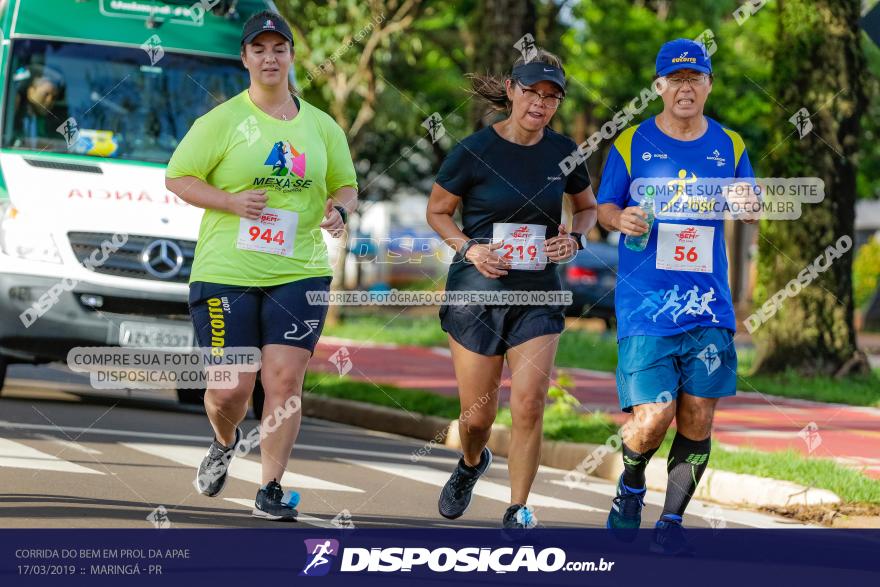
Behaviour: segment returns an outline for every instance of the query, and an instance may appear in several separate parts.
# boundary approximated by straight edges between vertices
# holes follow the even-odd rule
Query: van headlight
[[[0,220],[0,246],[4,254],[24,260],[61,264],[62,260],[58,247],[50,233],[36,228],[33,223],[23,222],[21,214],[14,206],[8,205],[3,211],[2,220]]]

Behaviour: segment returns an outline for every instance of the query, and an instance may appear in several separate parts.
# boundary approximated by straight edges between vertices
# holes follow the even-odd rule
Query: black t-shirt
[[[492,243],[494,223],[538,224],[546,226],[546,239],[557,236],[562,213],[563,193],[577,194],[591,185],[586,163],[581,163],[566,177],[560,169],[560,162],[576,151],[578,145],[571,139],[546,127],[542,140],[531,146],[518,145],[500,137],[491,125],[464,139],[445,159],[435,182],[451,193],[462,198],[462,232],[481,243]],[[457,253],[450,267],[446,289],[451,291],[474,290],[490,291],[513,290],[556,291],[561,289],[556,263],[548,262],[542,270],[511,269],[506,276],[496,279],[487,279],[470,263],[464,262]]]

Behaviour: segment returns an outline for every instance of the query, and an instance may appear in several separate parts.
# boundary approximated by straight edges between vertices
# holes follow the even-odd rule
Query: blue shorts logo
[[[339,542],[334,539],[305,539],[305,544],[307,555],[306,563],[299,576],[322,576],[327,575],[331,568],[333,563],[339,552]]]

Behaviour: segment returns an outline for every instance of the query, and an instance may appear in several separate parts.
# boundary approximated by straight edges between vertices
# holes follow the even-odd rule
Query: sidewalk
[[[720,442],[735,446],[751,446],[763,450],[782,450],[790,448],[815,457],[832,458],[844,464],[862,469],[871,477],[880,479],[880,409],[849,406],[767,396],[753,392],[740,392],[736,397],[722,399],[716,413],[713,437]],[[360,380],[387,383],[397,386],[429,390],[446,395],[457,396],[457,386],[450,356],[446,350],[415,347],[397,347],[393,345],[364,345],[355,341],[343,341],[324,337],[315,352],[310,369],[335,374],[338,368],[329,358],[342,347],[346,347],[351,366],[347,376]],[[607,411],[621,423],[627,416],[619,411],[613,374],[566,368],[576,381],[573,393],[587,409]],[[509,398],[509,373],[505,367],[501,399],[504,404]],[[803,430],[811,423],[815,424],[815,432],[808,436]]]

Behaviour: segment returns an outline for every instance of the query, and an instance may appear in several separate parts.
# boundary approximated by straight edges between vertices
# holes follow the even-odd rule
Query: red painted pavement
[[[738,446],[751,446],[764,450],[782,450],[790,448],[811,456],[832,458],[862,470],[870,476],[880,479],[880,409],[827,404],[769,396],[754,392],[741,392],[735,397],[722,399],[716,413],[713,437],[721,442]],[[342,361],[343,367],[351,367],[346,376],[361,380],[388,383],[401,387],[424,389],[451,396],[457,396],[457,385],[451,360],[448,354],[432,349],[416,347],[369,346],[353,341],[327,341],[326,336],[319,345],[310,364],[310,370],[337,374],[337,360],[330,361],[341,347],[345,347],[350,362]],[[575,379],[574,394],[588,410],[605,410],[621,423],[627,416],[619,411],[614,377],[610,375],[576,369],[563,369]],[[501,401],[507,402],[510,391],[509,373],[505,366]]]

